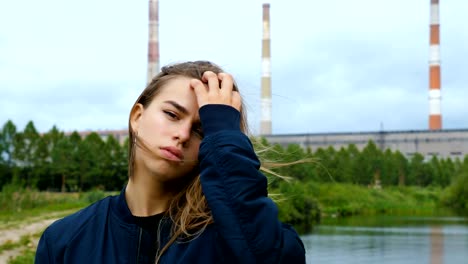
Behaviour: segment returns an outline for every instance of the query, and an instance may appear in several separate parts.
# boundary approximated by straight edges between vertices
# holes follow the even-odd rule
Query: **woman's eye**
[[[163,111],[164,113],[172,119],[177,119],[177,115],[174,113],[170,111]]]

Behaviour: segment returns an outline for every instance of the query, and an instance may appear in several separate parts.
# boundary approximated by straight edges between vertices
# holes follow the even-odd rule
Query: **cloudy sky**
[[[273,111],[273,134],[298,133],[343,132],[427,129],[429,107],[428,98],[429,20],[430,0],[330,0],[326,1],[292,0],[285,1],[271,0],[271,32]],[[148,22],[148,1],[112,0],[22,0],[24,1],[0,1],[0,126],[4,125],[10,118],[21,131],[30,119],[40,132],[48,131],[54,124],[62,131],[83,130],[126,129],[129,108],[145,86],[146,77]],[[251,129],[255,133],[259,132],[260,110],[261,50],[262,26],[262,0],[197,0],[160,0],[160,60],[162,65],[181,61],[201,59],[213,61],[235,76],[246,101]],[[443,127],[448,129],[457,128],[468,128],[468,16],[468,0],[441,0],[440,10],[441,24],[442,96]]]

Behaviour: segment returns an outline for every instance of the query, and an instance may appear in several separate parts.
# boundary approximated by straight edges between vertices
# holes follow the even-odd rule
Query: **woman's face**
[[[161,89],[149,105],[145,109],[140,103],[133,109],[131,117],[131,123],[133,130],[137,133],[139,141],[146,145],[151,150],[151,154],[137,145],[135,152],[135,174],[140,175],[149,175],[161,181],[168,181],[177,179],[193,172],[197,165],[199,148],[202,137],[201,125],[198,113],[199,108],[194,91],[190,86],[190,78],[184,77],[177,77],[168,81]]]

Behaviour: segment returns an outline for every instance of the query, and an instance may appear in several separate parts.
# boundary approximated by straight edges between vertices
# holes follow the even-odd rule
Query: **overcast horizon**
[[[365,132],[428,129],[429,103],[428,75],[429,71],[429,22],[430,0],[405,1],[401,0],[309,1],[301,0],[279,1],[271,0],[270,4],[272,80],[272,134]],[[20,2],[5,1],[0,4],[0,126],[10,120],[22,131],[28,121],[33,121],[39,132],[46,132],[56,125],[60,131],[111,130],[126,129],[129,110],[146,83],[148,27],[148,1],[93,1],[28,0]],[[261,52],[262,36],[262,1],[159,0],[160,65],[189,60],[210,60],[221,66],[235,77],[248,109],[249,124],[253,133],[258,133],[260,121]],[[468,129],[467,84],[468,50],[468,20],[465,15],[468,8],[468,1],[456,0],[440,2],[442,129]]]

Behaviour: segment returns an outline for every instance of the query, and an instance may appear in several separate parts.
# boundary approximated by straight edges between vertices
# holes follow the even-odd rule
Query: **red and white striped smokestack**
[[[261,93],[261,121],[260,134],[265,135],[271,134],[272,132],[271,110],[272,106],[271,93],[271,65],[270,42],[270,4],[266,3],[263,6],[263,27],[262,50],[262,64]]]
[[[149,0],[149,31],[148,48],[147,83],[150,83],[153,77],[158,73],[160,69],[159,60],[159,37],[158,26],[159,28],[158,1],[156,0]]]
[[[442,129],[441,102],[441,78],[440,55],[440,35],[439,12],[439,0],[431,0],[430,17],[430,49],[429,72],[429,130],[438,130]]]

